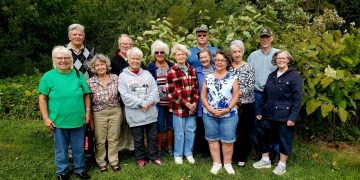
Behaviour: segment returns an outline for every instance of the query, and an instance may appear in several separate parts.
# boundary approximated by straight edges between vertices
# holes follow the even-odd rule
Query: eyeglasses
[[[55,57],[57,61],[58,59],[58,61],[65,60],[70,60],[72,58],[70,57]]]
[[[120,43],[120,45],[125,46],[132,46],[132,43]]]
[[[226,62],[226,59],[215,59],[215,62]]]
[[[153,53],[158,54],[165,54],[165,52],[163,51],[156,51]]]
[[[198,34],[197,37],[206,37],[208,35],[206,34]]]

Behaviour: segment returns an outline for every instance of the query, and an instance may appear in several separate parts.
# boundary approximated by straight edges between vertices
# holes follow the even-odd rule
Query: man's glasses
[[[206,37],[208,35],[206,34],[198,34],[197,37]]]
[[[153,53],[158,54],[165,54],[165,52],[163,51],[156,51]]]

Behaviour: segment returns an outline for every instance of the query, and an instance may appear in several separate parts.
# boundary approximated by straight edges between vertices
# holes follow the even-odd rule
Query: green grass
[[[251,167],[252,161],[249,162],[246,167],[241,169],[234,167],[236,171],[236,176],[227,175],[223,169],[219,175],[215,176],[209,173],[211,166],[211,158],[203,158],[195,155],[196,165],[190,165],[186,162],[182,165],[175,165],[172,157],[166,155],[162,158],[167,165],[160,167],[151,164],[142,169],[137,168],[134,158],[127,156],[121,156],[120,161],[122,170],[117,175],[111,171],[101,174],[95,166],[89,167],[89,172],[93,179],[179,179],[239,179],[320,179],[324,180],[331,179],[360,179],[360,165],[359,146],[344,146],[338,150],[328,148],[323,144],[305,143],[294,140],[294,154],[290,159],[288,163],[287,173],[281,177],[273,174],[272,169],[256,170]],[[0,179],[55,179],[55,172],[53,138],[52,134],[46,129],[41,121],[6,120],[3,116],[0,120]],[[332,170],[331,165],[335,162],[335,171]]]

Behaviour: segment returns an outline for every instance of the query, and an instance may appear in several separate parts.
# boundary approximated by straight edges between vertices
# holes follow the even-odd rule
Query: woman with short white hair
[[[62,46],[56,46],[52,52],[53,69],[45,73],[41,79],[38,89],[40,111],[46,127],[54,133],[55,155],[56,175],[58,179],[69,179],[70,174],[68,169],[69,163],[69,156],[68,152],[69,146],[72,151],[72,158],[74,162],[74,169],[75,175],[82,179],[91,179],[85,170],[84,151],[84,124],[89,123],[90,117],[90,94],[91,92],[86,82],[84,75],[73,68],[73,61],[71,53],[69,50]]]
[[[193,146],[195,137],[196,123],[196,113],[199,95],[198,94],[198,83],[196,75],[196,70],[192,67],[186,62],[191,53],[186,46],[179,44],[175,44],[171,51],[172,56],[175,58],[176,62],[173,67],[171,67],[168,73],[166,84],[166,89],[168,94],[169,100],[169,109],[173,114],[173,125],[175,138],[174,147],[174,158],[176,164],[182,164],[184,155],[190,164],[194,164],[195,160],[193,157]]]
[[[238,111],[238,117],[239,119],[237,127],[237,140],[235,144],[233,160],[236,162],[238,167],[244,167],[251,149],[250,139],[250,135],[252,131],[254,122],[255,114],[255,99],[254,95],[255,81],[255,72],[253,67],[248,63],[243,60],[245,50],[245,46],[242,40],[233,40],[230,45],[232,62],[232,66],[230,70],[234,75],[238,77],[239,90]]]
[[[139,48],[135,47],[127,51],[128,62],[129,66],[123,70],[119,77],[119,84],[118,89],[125,106],[125,110],[126,120],[130,127],[134,141],[135,152],[135,156],[137,160],[137,164],[140,169],[146,165],[146,152],[144,141],[144,132],[146,132],[147,142],[147,146],[149,150],[149,158],[151,162],[157,165],[164,165],[159,157],[156,145],[157,145],[156,139],[157,131],[157,122],[158,112],[155,105],[159,102],[159,94],[156,82],[153,77],[148,71],[141,68],[141,61],[143,57],[143,54]]]
[[[172,157],[173,153],[173,137],[174,139],[172,113],[169,112],[169,100],[166,91],[166,78],[169,70],[174,64],[167,60],[167,56],[169,55],[169,48],[167,44],[160,40],[156,40],[151,46],[151,53],[155,60],[148,64],[147,68],[148,70],[156,80],[158,88],[160,100],[157,104],[158,114],[158,119],[157,126],[158,124],[157,144],[159,153],[161,153],[163,149],[163,135],[166,134],[166,145],[167,151]]]

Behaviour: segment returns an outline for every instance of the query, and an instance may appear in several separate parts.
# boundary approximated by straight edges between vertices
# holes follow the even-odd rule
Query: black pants
[[[208,156],[210,155],[208,143],[206,139],[205,138],[205,131],[204,127],[203,118],[201,117],[196,117],[197,125],[195,134],[194,149],[194,153],[197,154],[203,154],[204,156]]]
[[[240,161],[241,162],[246,162],[248,156],[251,150],[251,145],[250,134],[252,133],[253,127],[254,122],[253,121],[255,117],[255,104],[253,103],[249,103],[247,104],[243,104],[239,107],[238,112],[239,119],[237,127],[237,139],[234,145],[234,150],[233,161],[236,162]]]
[[[144,136],[146,132],[147,142],[147,146],[149,150],[149,158],[150,160],[154,160],[158,157],[157,142],[157,124],[156,122],[144,125],[135,127],[131,127],[131,130],[134,141],[135,155],[136,159],[139,160],[145,160],[146,158],[146,150],[144,140]]]

